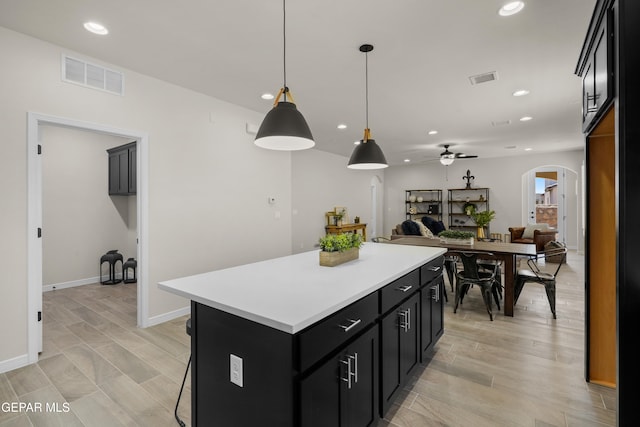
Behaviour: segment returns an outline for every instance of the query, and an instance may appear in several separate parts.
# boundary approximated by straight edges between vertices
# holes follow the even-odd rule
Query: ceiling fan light
[[[291,151],[302,150],[312,148],[315,144],[309,126],[301,113],[297,110],[296,105],[290,102],[281,101],[268,112],[263,121],[256,135],[254,143],[259,147],[267,149],[285,151]]]
[[[372,138],[367,140],[362,140],[360,144],[355,148],[348,163],[348,168],[353,169],[366,170],[387,168],[388,166],[386,159],[381,149]]]
[[[441,164],[446,166],[450,165],[454,162],[455,158],[455,156],[454,154],[448,155],[442,155],[440,158],[440,162]]]

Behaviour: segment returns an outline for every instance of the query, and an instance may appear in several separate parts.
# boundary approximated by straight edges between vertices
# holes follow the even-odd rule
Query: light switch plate
[[[233,354],[230,354],[230,381],[240,387],[243,387],[243,359]]]

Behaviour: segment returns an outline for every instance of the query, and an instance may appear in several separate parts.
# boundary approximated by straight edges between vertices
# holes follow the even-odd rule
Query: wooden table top
[[[494,242],[476,241],[471,245],[458,245],[446,243],[438,239],[431,239],[419,236],[408,236],[404,237],[391,239],[390,243],[409,245],[440,247],[447,248],[451,250],[468,251],[475,251],[490,252],[498,254],[507,254],[529,256],[534,256],[537,254],[535,245],[531,244],[514,243]]]

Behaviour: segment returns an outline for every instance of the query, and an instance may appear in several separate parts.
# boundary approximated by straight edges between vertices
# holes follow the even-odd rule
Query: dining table
[[[503,312],[505,316],[513,317],[514,313],[514,289],[517,271],[517,256],[530,258],[537,255],[536,246],[532,244],[510,243],[495,241],[480,241],[476,240],[471,244],[458,244],[438,239],[432,239],[420,236],[404,236],[406,237],[394,238],[387,243],[394,244],[426,246],[446,248],[448,255],[455,255],[462,252],[472,252],[491,253],[498,260],[504,262],[504,289]]]

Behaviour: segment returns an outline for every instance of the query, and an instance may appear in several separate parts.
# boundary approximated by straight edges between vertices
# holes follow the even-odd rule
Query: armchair
[[[556,240],[556,236],[557,230],[553,229],[548,229],[540,224],[532,225],[526,227],[511,227],[508,229],[511,235],[511,242],[516,243],[535,244],[537,253],[544,252],[546,242],[547,243]]]

